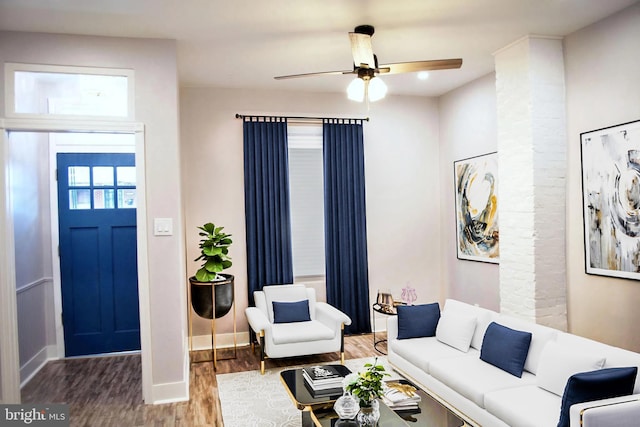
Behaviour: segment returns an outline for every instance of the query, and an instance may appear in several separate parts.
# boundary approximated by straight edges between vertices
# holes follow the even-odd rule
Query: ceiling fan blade
[[[279,80],[289,79],[296,78],[307,77],[323,75],[333,75],[352,74],[356,72],[353,70],[346,70],[342,71],[335,71],[319,72],[299,74],[279,76],[274,77],[274,79]]]
[[[355,67],[375,68],[375,61],[372,48],[371,39],[371,35],[353,32],[350,32],[349,35],[354,63]]]
[[[435,70],[454,69],[460,68],[462,64],[462,59],[458,58],[456,59],[432,60],[385,64],[381,64],[378,68],[379,72],[387,72],[383,69],[389,68],[388,74],[393,74]]]

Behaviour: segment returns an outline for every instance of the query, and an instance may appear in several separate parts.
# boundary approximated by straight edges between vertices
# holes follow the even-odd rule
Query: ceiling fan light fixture
[[[374,102],[384,98],[387,92],[387,87],[385,83],[378,77],[374,77],[369,80],[368,85],[368,99],[370,102]]]
[[[347,96],[350,100],[358,102],[363,102],[365,97],[365,81],[357,76],[349,85],[347,89]]]
[[[347,98],[357,102],[374,102],[384,98],[387,92],[387,85],[376,75],[383,74],[417,73],[420,80],[426,80],[429,76],[428,71],[456,69],[462,67],[462,58],[429,60],[380,64],[377,57],[373,52],[371,41],[374,31],[374,27],[370,25],[359,25],[349,35],[353,64],[353,69],[338,71],[330,71],[280,76],[275,76],[276,80],[323,75],[358,75],[347,87]]]

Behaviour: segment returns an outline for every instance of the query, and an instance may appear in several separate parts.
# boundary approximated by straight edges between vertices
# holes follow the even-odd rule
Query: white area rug
[[[280,380],[279,374],[282,370],[296,368],[301,366],[283,368],[267,369],[262,376],[258,370],[218,375],[217,379],[223,419],[225,427],[299,427],[301,420],[301,412],[296,408]],[[363,365],[368,362],[372,362],[374,358],[346,360],[345,365],[353,372],[364,370]],[[388,379],[399,378],[389,366],[386,357],[378,357],[378,363],[383,365],[391,375]]]

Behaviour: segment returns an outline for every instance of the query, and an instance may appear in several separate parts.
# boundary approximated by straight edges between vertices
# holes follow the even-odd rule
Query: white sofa
[[[454,300],[446,300],[438,326],[437,336],[405,339],[398,339],[398,317],[389,317],[387,325],[388,341],[388,360],[392,367],[413,381],[472,425],[488,427],[556,427],[559,421],[564,386],[568,378],[575,373],[591,370],[592,363],[597,368],[640,366],[640,354],[607,345],[540,325],[528,322]],[[492,321],[516,330],[531,332],[532,338],[521,379],[479,359],[485,331]],[[640,381],[636,378],[634,395],[573,405],[570,411],[571,427],[640,426]],[[475,327],[472,331],[469,350],[465,352],[444,343],[438,337],[464,335],[461,319],[476,318]]]

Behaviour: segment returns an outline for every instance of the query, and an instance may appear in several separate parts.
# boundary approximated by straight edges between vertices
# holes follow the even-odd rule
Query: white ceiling
[[[343,92],[353,76],[327,76],[279,81],[272,79],[277,75],[351,69],[352,63],[348,34],[356,25],[370,24],[376,27],[373,46],[381,64],[431,59],[464,58],[463,67],[458,70],[434,71],[426,81],[419,81],[414,74],[383,76],[390,93],[435,96],[445,93],[493,70],[493,52],[527,34],[564,36],[635,3],[640,0],[226,0],[0,0],[0,29],[5,30],[177,39],[179,76],[182,86],[238,87],[331,92]]]

